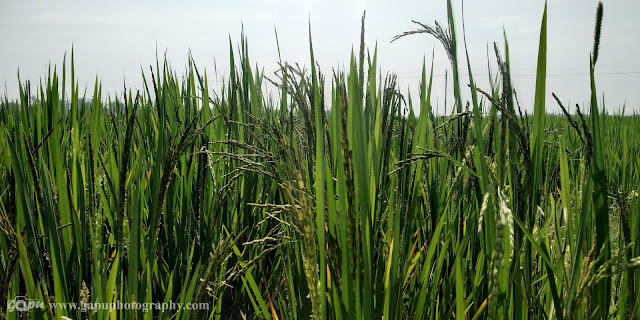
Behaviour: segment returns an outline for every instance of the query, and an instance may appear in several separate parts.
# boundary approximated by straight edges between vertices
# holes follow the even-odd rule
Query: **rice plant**
[[[144,91],[123,88],[121,95],[104,95],[98,82],[90,98],[82,95],[75,76],[73,52],[40,83],[20,85],[20,100],[0,102],[0,315],[7,319],[542,319],[640,319],[640,212],[639,187],[640,117],[636,114],[611,114],[597,96],[595,72],[601,32],[605,27],[602,4],[598,4],[590,77],[589,106],[566,106],[561,93],[553,93],[554,101],[546,101],[546,87],[547,27],[546,6],[541,20],[533,116],[523,112],[510,76],[509,41],[493,44],[498,71],[489,78],[490,88],[479,88],[474,81],[463,29],[457,29],[454,8],[449,0],[447,24],[415,22],[418,29],[398,34],[394,41],[420,41],[419,35],[436,37],[443,45],[452,65],[455,105],[451,114],[437,115],[432,101],[433,65],[423,64],[418,97],[403,93],[394,74],[380,75],[376,50],[366,48],[364,14],[359,52],[351,52],[349,68],[324,75],[314,59],[311,26],[309,30],[310,68],[280,60],[278,72],[266,75],[250,61],[248,41],[243,35],[237,52],[230,43],[230,74],[221,88],[210,88],[206,71],[198,69],[192,58],[181,77],[166,59],[143,71]],[[559,104],[563,114],[547,113],[549,104]],[[275,97],[266,93],[267,81],[279,90]],[[472,101],[462,101],[462,91],[469,90]],[[464,52],[466,61],[458,61],[458,52]]]

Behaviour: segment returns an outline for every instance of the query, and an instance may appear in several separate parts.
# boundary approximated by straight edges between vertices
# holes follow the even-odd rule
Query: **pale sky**
[[[283,60],[309,65],[308,23],[311,22],[314,52],[321,69],[328,75],[332,69],[348,66],[351,49],[358,50],[362,11],[366,10],[366,44],[371,49],[378,43],[378,65],[384,73],[391,71],[397,73],[402,91],[416,95],[423,58],[430,64],[435,49],[433,102],[442,114],[445,94],[444,75],[450,64],[440,43],[429,35],[416,35],[391,43],[393,36],[416,27],[411,19],[430,24],[437,20],[446,26],[446,1],[287,1],[283,0],[225,1],[101,1],[0,1],[0,80],[10,98],[18,97],[18,67],[22,81],[29,79],[34,83],[45,76],[49,63],[60,67],[66,50],[68,58],[73,44],[76,62],[76,74],[81,88],[87,85],[90,96],[96,74],[103,83],[103,93],[121,93],[123,78],[130,88],[142,88],[141,66],[148,73],[150,63],[155,65],[156,47],[161,56],[165,51],[173,67],[182,75],[190,49],[200,70],[208,69],[210,88],[217,91],[222,77],[228,74],[230,36],[237,54],[242,26],[248,38],[250,59],[269,75],[277,68],[278,55],[274,30],[278,31]],[[523,109],[532,110],[540,26],[544,1],[467,1],[464,13],[468,48],[474,77],[480,86],[488,90],[487,45],[490,45],[489,60],[495,72],[494,40],[503,51],[503,27],[509,39],[514,85]],[[596,1],[551,1],[548,6],[547,109],[557,113],[559,109],[551,96],[555,91],[564,102],[586,104],[589,100],[589,57],[592,46]],[[616,113],[626,101],[628,111],[640,111],[640,42],[640,1],[605,1],[603,30],[596,79],[599,96],[604,96],[608,111]],[[454,3],[459,39],[459,57],[464,75],[461,80],[464,98],[468,99],[466,64],[462,43],[462,2],[458,0]],[[451,76],[449,77],[448,110],[452,100]],[[214,73],[214,64],[219,74],[217,79]]]

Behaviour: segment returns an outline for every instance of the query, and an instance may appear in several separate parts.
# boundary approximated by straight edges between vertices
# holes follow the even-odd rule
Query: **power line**
[[[547,68],[547,71],[560,71],[581,70],[589,70],[589,68],[583,67],[561,67],[557,68]],[[621,68],[627,69],[640,68],[640,64],[639,66],[612,66],[598,67],[598,69],[623,69]],[[524,71],[533,70],[537,70],[537,68],[510,68],[510,70],[520,70]],[[400,71],[395,73],[397,74],[408,73],[412,73],[415,71]],[[434,68],[434,70],[450,70],[450,68]],[[473,69],[481,71],[487,72],[487,69]]]
[[[630,71],[626,72],[605,72],[595,73],[596,76],[601,75],[621,75],[640,74],[640,71]],[[547,74],[546,77],[557,77],[578,76],[589,76],[589,73],[568,73],[566,74]],[[510,77],[536,77],[536,74],[511,74]],[[421,78],[421,76],[409,76],[405,77],[398,77],[398,79],[414,79]],[[434,74],[433,77],[444,77],[446,74]],[[488,76],[488,74],[474,74],[474,76]],[[468,74],[464,73],[460,75],[468,77]]]

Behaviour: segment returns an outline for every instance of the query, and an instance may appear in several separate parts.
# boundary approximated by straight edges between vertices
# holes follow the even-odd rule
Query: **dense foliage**
[[[95,319],[255,319],[445,319],[640,318],[640,242],[639,164],[640,116],[608,113],[596,94],[595,75],[602,10],[599,6],[587,108],[552,116],[545,108],[562,100],[546,101],[546,8],[541,25],[533,116],[523,114],[511,83],[508,42],[494,46],[499,69],[490,78],[490,88],[476,88],[469,61],[457,61],[459,49],[451,4],[447,27],[418,24],[419,29],[398,36],[426,33],[440,39],[452,62],[455,104],[451,115],[435,117],[431,102],[432,72],[424,65],[419,97],[403,96],[392,74],[384,78],[377,73],[376,52],[366,52],[363,39],[358,56],[352,54],[349,70],[335,72],[327,78],[317,70],[311,45],[310,71],[281,61],[279,73],[268,78],[251,65],[245,38],[236,54],[230,49],[230,75],[224,87],[213,89],[191,60],[185,75],[179,78],[166,61],[144,72],[145,90],[104,98],[97,84],[90,99],[80,97],[71,55],[70,78],[65,63],[60,74],[55,68],[37,89],[22,85],[20,100],[0,102],[0,306],[3,317]],[[204,310],[70,310],[46,306],[22,313],[5,307],[18,296],[54,303],[151,302],[210,303]],[[278,98],[264,96],[266,80],[279,88]],[[468,89],[473,100],[463,103],[461,91]],[[460,83],[460,74],[468,74],[469,83]],[[65,92],[66,81],[71,81],[71,92]]]

